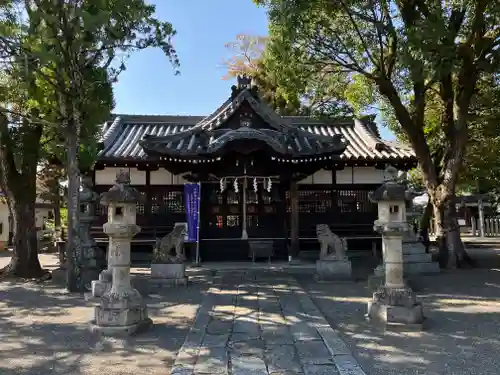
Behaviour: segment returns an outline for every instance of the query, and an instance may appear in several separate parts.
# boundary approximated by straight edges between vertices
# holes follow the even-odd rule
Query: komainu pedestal
[[[136,225],[136,205],[142,198],[139,192],[130,186],[130,176],[128,171],[120,171],[117,176],[116,184],[107,192],[101,195],[101,204],[108,206],[108,222],[103,225],[103,230],[110,237],[108,252],[108,268],[111,272],[111,289],[105,290],[94,312],[94,318],[90,326],[92,331],[100,332],[106,335],[130,335],[151,325],[152,321],[148,318],[147,307],[140,293],[130,285],[130,251],[131,239],[140,231],[140,227]],[[101,273],[100,277],[109,278],[109,273]],[[94,283],[93,288],[100,284]]]
[[[170,233],[161,239],[157,239],[153,251],[153,259],[151,265],[151,275],[150,284],[157,287],[170,286],[187,285],[188,281],[185,272],[184,238],[187,230],[185,224],[177,224]]]
[[[352,276],[352,268],[351,263],[346,255],[347,251],[347,243],[345,238],[341,238],[331,231],[327,224],[320,224],[316,226],[317,237],[321,247],[320,250],[320,258],[316,263],[316,279],[321,282],[350,279]]]

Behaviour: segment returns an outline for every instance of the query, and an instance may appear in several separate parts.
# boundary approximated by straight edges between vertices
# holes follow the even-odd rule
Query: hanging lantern
[[[224,192],[226,186],[226,182],[225,178],[221,178],[220,181],[220,191],[223,192]]]
[[[258,185],[257,180],[255,177],[253,180],[253,184],[254,192],[257,193],[258,191]]]
[[[234,188],[234,190],[237,194],[239,191],[238,180],[236,177],[233,184]]]
[[[270,177],[269,177],[267,181],[267,192],[271,192],[272,186],[272,181]]]

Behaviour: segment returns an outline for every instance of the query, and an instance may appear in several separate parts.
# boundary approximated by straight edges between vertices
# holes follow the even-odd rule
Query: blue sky
[[[267,35],[267,19],[265,10],[254,5],[252,0],[149,0],[156,5],[156,14],[158,18],[172,23],[177,32],[174,43],[180,58],[180,75],[175,76],[170,63],[160,50],[148,50],[134,53],[127,62],[127,70],[123,72],[115,86],[115,96],[116,102],[115,113],[140,114],[207,115],[219,106],[230,94],[231,81],[222,80],[225,71],[222,65],[223,58],[228,56],[228,51],[224,48],[225,43],[234,40],[237,34],[242,33],[257,35]],[[380,129],[384,138],[393,137],[384,129]]]

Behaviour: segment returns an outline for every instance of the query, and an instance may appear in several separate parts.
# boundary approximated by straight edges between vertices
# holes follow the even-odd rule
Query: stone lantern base
[[[102,297],[100,304],[94,307],[94,318],[90,323],[90,329],[94,332],[99,332],[105,335],[116,336],[129,336],[146,329],[151,326],[153,322],[148,316],[147,307],[138,291],[134,289],[130,289],[126,295],[118,295],[108,292]]]
[[[368,312],[366,315],[367,319],[386,324],[386,327],[391,328],[399,327],[413,329],[421,329],[425,319],[423,312],[422,304],[416,300],[415,294],[409,287],[399,288],[390,288],[382,285],[373,295],[372,301],[368,303]]]
[[[110,271],[108,270],[103,270],[99,275],[98,280],[93,280],[91,283],[91,287],[92,297],[97,298],[103,297],[107,291],[108,292],[111,288],[112,282],[112,275]]]

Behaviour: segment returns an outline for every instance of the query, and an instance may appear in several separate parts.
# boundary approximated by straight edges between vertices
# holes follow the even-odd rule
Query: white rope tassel
[[[258,191],[258,183],[256,178],[253,179],[253,184],[254,192],[257,193]]]
[[[271,192],[272,186],[272,182],[271,178],[268,178],[267,183],[268,181],[267,186],[267,192]]]
[[[234,190],[237,194],[239,191],[238,180],[239,179],[235,178],[233,186],[234,186]]]

